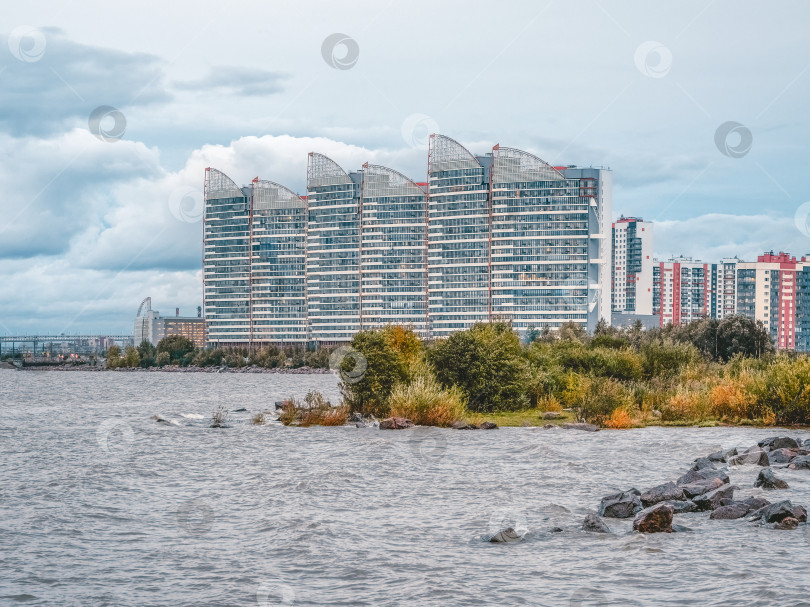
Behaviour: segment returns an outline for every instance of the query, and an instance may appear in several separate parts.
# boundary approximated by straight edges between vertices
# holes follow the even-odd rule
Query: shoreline
[[[95,367],[84,365],[45,365],[41,366],[25,366],[16,370],[23,371],[49,371],[72,372],[108,372],[131,373],[231,373],[278,374],[320,375],[333,373],[331,369],[311,368],[312,367],[289,368],[238,367],[234,368],[226,367],[202,367],[190,366],[186,367],[172,366],[142,368],[138,367],[125,367],[110,369],[101,366]]]

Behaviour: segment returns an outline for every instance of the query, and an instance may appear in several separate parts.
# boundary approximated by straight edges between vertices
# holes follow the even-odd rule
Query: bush
[[[404,417],[419,425],[447,427],[455,421],[462,419],[466,412],[463,395],[460,389],[456,387],[444,389],[434,377],[428,373],[417,375],[411,382],[398,384],[393,391],[390,400],[390,416]]]
[[[770,409],[777,424],[810,424],[810,358],[805,357],[797,360],[791,360],[786,354],[777,358],[764,373],[763,383],[759,397],[759,403],[764,417]]]
[[[156,364],[160,367],[162,367],[170,364],[171,360],[169,355],[167,352],[163,352],[158,354],[156,360]]]
[[[626,409],[622,408],[616,408],[605,422],[605,426],[611,429],[627,429],[632,427],[632,418]]]
[[[195,348],[193,342],[184,336],[176,335],[170,335],[160,340],[157,346],[157,350],[158,354],[164,352],[168,353],[173,364],[182,364],[184,357],[188,354],[194,352]]]
[[[229,414],[228,409],[223,405],[219,405],[212,415],[212,423],[211,427],[216,428],[223,427],[227,420]]]
[[[650,378],[658,376],[662,377],[676,375],[683,369],[691,364],[697,364],[701,358],[696,348],[692,344],[678,343],[668,340],[650,342],[644,345],[641,350],[643,371],[646,376]]]

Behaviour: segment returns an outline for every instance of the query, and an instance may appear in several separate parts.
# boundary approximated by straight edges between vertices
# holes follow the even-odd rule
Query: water
[[[151,374],[0,371],[0,605],[220,606],[225,605],[695,605],[809,605],[810,585],[805,563],[810,554],[810,535],[805,525],[794,531],[774,531],[742,521],[709,521],[706,512],[675,516],[689,532],[643,536],[632,532],[630,522],[608,519],[613,535],[586,534],[577,530],[588,509],[595,509],[602,495],[635,486],[641,489],[678,477],[694,458],[722,447],[749,445],[776,433],[806,438],[810,433],[792,430],[661,428],[597,433],[519,428],[475,432],[444,430],[383,431],[350,427],[306,429],[250,425],[250,415],[288,396],[302,396],[313,387],[337,399],[336,379],[331,375]],[[792,488],[767,495],[810,506],[810,472],[776,471]],[[505,524],[528,532],[523,542],[505,545],[487,543],[484,538]],[[208,429],[210,413],[220,404],[250,411],[230,414],[230,428]],[[758,468],[733,469],[732,482],[744,488],[739,497],[764,493],[751,488]],[[181,426],[164,426],[149,419],[156,412],[180,421]],[[204,415],[203,420],[184,418],[181,414]]]

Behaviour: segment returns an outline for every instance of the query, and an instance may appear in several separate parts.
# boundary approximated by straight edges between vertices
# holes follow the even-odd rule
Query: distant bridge
[[[61,335],[22,335],[10,336],[0,335],[0,355],[29,349],[34,353],[38,352],[40,347],[46,347],[51,351],[55,346],[59,353],[89,353],[104,349],[104,345],[110,342],[123,346],[133,344],[134,335]]]

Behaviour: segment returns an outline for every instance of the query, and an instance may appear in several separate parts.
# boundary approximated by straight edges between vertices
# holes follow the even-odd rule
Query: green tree
[[[118,368],[122,363],[121,350],[119,346],[113,345],[107,351],[105,359],[106,363],[106,367],[112,369]]]
[[[155,365],[157,353],[156,348],[148,340],[143,340],[137,348],[138,353],[140,357],[140,367],[150,367]]]
[[[738,353],[744,356],[757,358],[770,354],[775,351],[773,342],[767,330],[761,321],[756,321],[741,315],[733,315],[723,319],[718,325],[716,334],[717,350],[717,359],[724,361],[728,361]]]
[[[140,363],[140,356],[137,349],[132,346],[127,346],[124,352],[123,362],[123,366],[129,367],[131,368],[138,367]]]
[[[162,352],[157,355],[156,360],[156,364],[160,367],[171,364],[171,359],[168,352]]]
[[[185,356],[190,353],[194,352],[194,346],[193,342],[184,336],[176,335],[170,335],[160,340],[157,347],[157,353],[168,352],[172,364],[178,364],[182,363]]]
[[[468,330],[455,332],[449,337],[436,343],[428,352],[427,356],[435,371],[437,378],[446,389],[456,385],[464,392],[471,410],[482,412],[497,410],[519,410],[528,406],[528,366],[523,358],[519,337],[506,322],[478,323]]]

